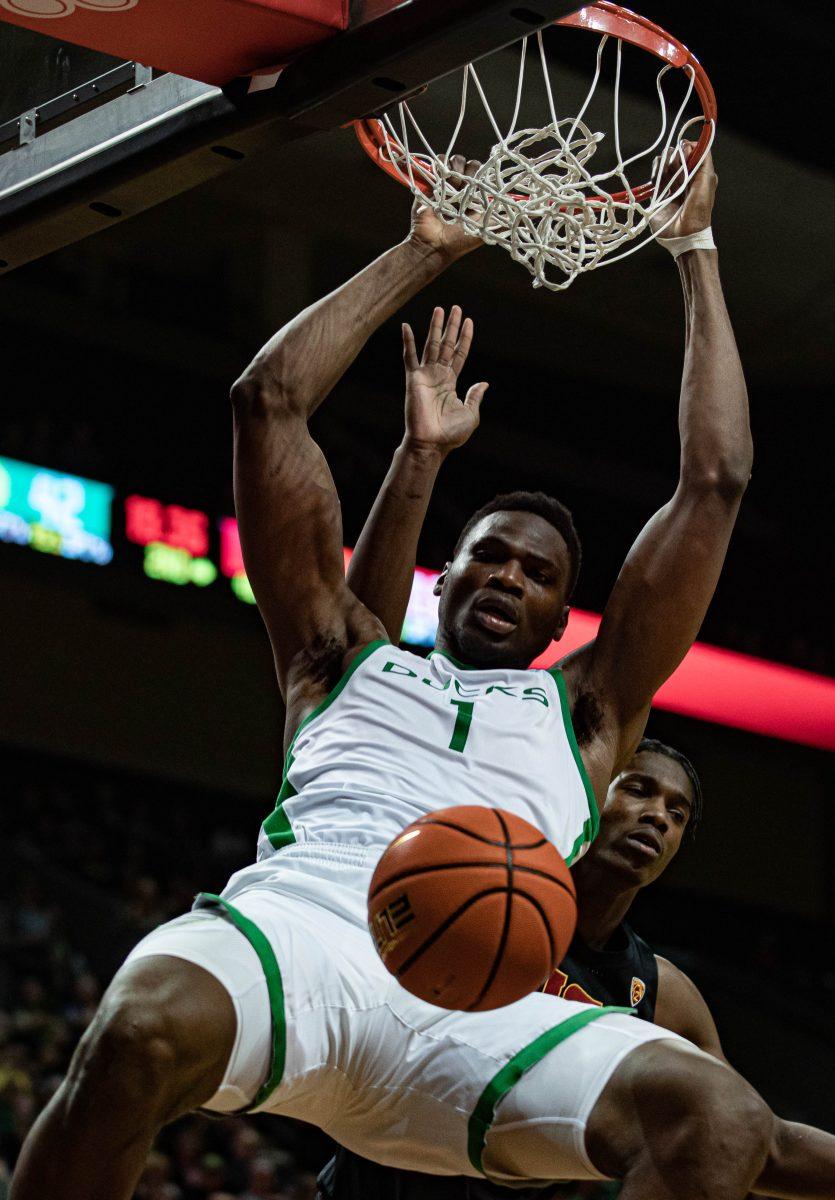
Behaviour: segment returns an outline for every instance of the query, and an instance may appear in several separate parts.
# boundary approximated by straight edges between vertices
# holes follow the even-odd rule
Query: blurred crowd
[[[0,886],[0,1200],[5,1200],[8,1181],[25,1135],[64,1077],[77,1042],[95,1013],[105,986],[129,948],[148,930],[189,907],[198,888],[220,888],[231,870],[247,860],[259,818],[255,812],[237,812],[238,831],[222,822],[222,799],[171,805],[160,802],[159,786],[140,781],[115,783],[90,770],[50,772],[37,779],[23,766],[19,778],[7,778],[4,799],[5,846],[11,850],[9,869]],[[330,1143],[314,1129],[273,1118],[216,1121],[190,1116],[164,1130],[148,1161],[135,1200],[314,1200],[316,1174],[330,1154]],[[209,840],[192,825],[197,811],[214,833]]]
[[[90,421],[68,418],[56,419],[45,414],[24,413],[4,420],[0,426],[0,454],[10,458],[94,478],[106,478],[106,456],[101,447],[95,427]]]
[[[9,1177],[27,1132],[64,1077],[75,1045],[94,1015],[106,981],[67,935],[68,922],[56,904],[46,898],[36,882],[22,886],[14,903],[0,903],[3,976],[0,985],[0,1200],[5,1196]],[[326,1159],[329,1147],[319,1135],[288,1122],[270,1119],[266,1128],[259,1122],[189,1117],[164,1130],[149,1159],[136,1193],[136,1200],[299,1200],[314,1200],[316,1169]],[[143,895],[138,905],[134,936],[138,935],[149,912]]]

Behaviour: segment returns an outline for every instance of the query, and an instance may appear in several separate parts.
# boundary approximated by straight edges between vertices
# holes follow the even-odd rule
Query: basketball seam
[[[529,893],[517,889],[515,895],[528,900],[538,912],[545,928],[549,943],[551,952],[551,972],[558,965],[556,961],[556,948],[551,925],[543,908],[540,902]]]
[[[500,811],[496,809],[495,814],[500,824],[505,840],[505,847],[507,878],[507,892],[503,925],[498,945],[492,963],[482,987],[476,996],[467,1006],[467,1011],[472,1011],[482,1000],[494,982],[503,959],[510,927],[513,902],[513,852],[506,823]]]
[[[421,825],[434,825],[452,829],[476,840],[495,846],[503,846],[508,843],[488,838],[464,827],[446,820],[438,820],[429,815],[416,822]],[[511,843],[513,849],[523,850],[536,849],[546,843],[547,839],[543,836],[538,841],[531,843]],[[499,811],[489,808],[485,811]]]
[[[485,889],[471,896],[454,912],[447,917],[401,965],[394,974],[399,979],[455,922],[462,915],[475,903],[486,896],[507,892],[506,886]]]
[[[429,866],[410,868],[382,881],[369,895],[369,902],[374,900],[384,889],[413,877],[424,875],[436,871],[450,871],[468,868],[503,868],[505,864],[494,861],[475,861],[470,860],[450,863],[437,863]],[[522,864],[514,864],[514,871],[543,878],[553,883],[573,897],[575,895],[571,887],[557,877],[543,870]]]
[[[393,973],[397,979],[401,978],[417,961],[468,909],[478,901],[488,896],[505,893],[510,890],[506,886],[484,889],[470,897],[436,929],[432,932],[416,950]],[[538,910],[549,933],[549,939],[552,949],[552,963],[555,956],[553,940],[550,934],[550,927],[541,906],[535,897],[526,892],[516,890],[513,894],[525,898]]]

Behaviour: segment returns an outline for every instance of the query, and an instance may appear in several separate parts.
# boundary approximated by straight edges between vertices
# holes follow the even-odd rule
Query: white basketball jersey
[[[549,839],[569,863],[579,858],[598,833],[597,805],[577,748],[561,670],[469,669],[436,651],[427,660],[382,641],[365,646],[327,698],[303,721],[290,746],[276,808],[262,826],[258,856],[261,863],[293,843],[341,843],[383,849],[407,824],[435,810],[462,805],[497,806],[528,820]]]

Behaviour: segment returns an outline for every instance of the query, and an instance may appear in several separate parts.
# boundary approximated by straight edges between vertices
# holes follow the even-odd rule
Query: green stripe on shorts
[[[227,901],[216,895],[208,893],[199,893],[194,906],[197,910],[216,909],[219,915],[229,920],[247,939],[257,955],[265,975],[271,1012],[272,1038],[271,1062],[268,1077],[249,1107],[249,1111],[262,1105],[281,1083],[286,1059],[286,1021],[284,1005],[284,990],[279,966],[274,952],[266,936],[255,923]]]
[[[603,1006],[582,1011],[546,1031],[516,1054],[493,1078],[484,1090],[468,1123],[468,1156],[474,1168],[484,1175],[482,1160],[487,1135],[493,1122],[497,1106],[526,1072],[544,1058],[546,1054],[574,1033],[602,1016],[615,1013],[633,1015],[634,1009],[614,1006]]]

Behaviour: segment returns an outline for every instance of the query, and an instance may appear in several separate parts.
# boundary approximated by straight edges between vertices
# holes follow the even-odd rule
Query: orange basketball
[[[476,805],[443,809],[416,820],[391,842],[376,867],[369,890],[368,907],[369,927],[383,963],[407,990],[427,1002],[454,1010],[483,1011],[505,1006],[540,988],[565,955],[576,925],[576,899],[573,881],[565,861],[540,831],[522,818],[501,810]]]

